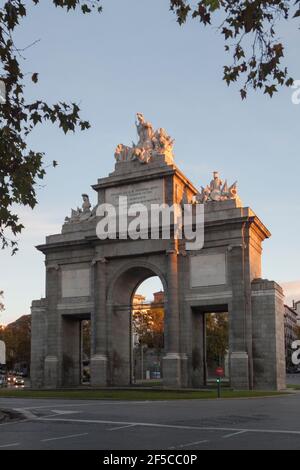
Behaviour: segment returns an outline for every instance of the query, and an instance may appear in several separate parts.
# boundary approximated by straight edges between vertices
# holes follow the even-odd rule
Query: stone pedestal
[[[44,369],[44,380],[45,388],[54,389],[52,388],[57,388],[58,384],[58,358],[55,356],[48,356],[45,358]]]
[[[106,387],[107,385],[107,357],[103,355],[99,354],[98,355],[94,355],[91,359],[91,385],[94,387]]]
[[[182,387],[182,375],[185,375],[184,371],[187,367],[187,358],[177,353],[168,353],[163,359],[163,385],[167,387]]]
[[[231,387],[238,390],[249,390],[249,361],[247,352],[243,351],[237,351],[231,353],[230,362],[230,369]]]

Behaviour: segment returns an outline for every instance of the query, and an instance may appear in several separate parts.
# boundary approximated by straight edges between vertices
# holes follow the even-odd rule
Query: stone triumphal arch
[[[80,322],[90,318],[92,335],[91,348],[91,383],[92,387],[127,386],[131,381],[130,337],[132,296],[140,282],[152,276],[159,276],[165,292],[165,343],[163,363],[163,385],[170,387],[201,387],[205,382],[204,319],[206,314],[212,312],[229,312],[229,365],[231,386],[238,389],[279,389],[285,386],[284,370],[283,295],[281,287],[274,282],[263,279],[261,270],[262,242],[271,236],[269,231],[250,208],[244,207],[237,193],[237,184],[229,185],[215,172],[211,183],[199,191],[173,162],[173,142],[164,129],[156,130],[138,113],[137,129],[139,137],[138,143],[132,147],[119,144],[115,153],[115,170],[92,186],[97,195],[97,203],[93,209],[88,194],[83,194],[82,208],[73,210],[70,217],[66,217],[60,234],[47,236],[44,244],[36,247],[45,254],[46,274],[46,297],[32,302],[32,352],[31,372],[32,386],[38,388],[53,388],[79,385],[81,355]],[[104,203],[116,208],[120,196],[127,197],[128,205],[141,203],[149,209],[153,204],[180,205],[189,204],[193,211],[198,205],[204,207],[204,246],[193,250],[187,249],[186,240],[176,238],[173,226],[170,238],[156,237],[125,238],[119,227],[115,237],[100,239],[97,235],[97,224],[102,220],[97,209]]]

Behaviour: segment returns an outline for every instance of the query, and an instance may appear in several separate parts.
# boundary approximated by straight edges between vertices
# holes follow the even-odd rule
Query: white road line
[[[124,426],[127,425],[157,428],[171,429],[194,430],[199,430],[224,431],[241,432],[258,433],[281,434],[300,435],[300,431],[289,430],[263,429],[243,429],[239,428],[219,427],[207,427],[195,426],[173,425],[162,424],[156,423],[135,422],[113,421],[107,420],[73,419],[69,419],[57,418],[55,417],[46,419],[42,417],[38,420],[52,421],[67,422],[73,422],[91,424],[107,424]]]
[[[222,438],[224,439],[228,439],[235,436],[243,434],[248,432],[247,430],[244,430],[237,432],[223,436]]]
[[[13,410],[18,412],[22,414],[22,415],[26,417],[26,419],[30,420],[31,419],[35,419],[36,417],[29,409],[15,408],[13,408]]]
[[[203,443],[207,443],[210,441],[206,440],[201,440],[203,441],[198,441],[185,444],[180,445],[172,448],[175,449],[179,449],[189,447],[196,445],[205,444]]]
[[[108,431],[114,431],[128,428],[135,427],[135,425],[131,424],[129,425],[127,425],[119,427],[109,429]]]
[[[168,402],[163,400],[157,400],[153,401],[149,400],[129,401],[105,401],[101,399],[93,399],[93,403],[83,403],[55,404],[56,409],[57,408],[74,407],[102,405],[100,406],[113,405],[124,405],[128,406],[128,405],[153,404],[158,404],[156,403],[164,404],[169,403],[173,404],[174,400]],[[53,402],[51,405],[35,406],[25,407],[19,408],[15,408],[15,410],[20,410],[22,411],[27,410],[50,409],[54,407]],[[56,398],[52,400],[57,400]],[[1,399],[0,402],[1,404]]]
[[[18,425],[16,424],[24,423],[30,421],[29,419],[25,418],[26,419],[22,419],[14,421],[10,421],[2,423],[0,423],[0,427],[3,426]]]
[[[58,440],[68,439],[71,438],[80,437],[88,435],[88,433],[82,433],[80,434],[68,435],[59,437],[49,438],[41,440],[41,442],[48,442]]]
[[[12,444],[0,445],[0,448],[13,447],[18,446],[21,444],[19,443],[10,443]]]

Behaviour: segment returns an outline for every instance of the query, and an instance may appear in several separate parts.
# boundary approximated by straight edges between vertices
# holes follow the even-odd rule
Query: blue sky
[[[83,16],[78,13],[66,13],[44,1],[39,7],[33,8],[19,29],[17,39],[21,48],[40,38],[39,43],[26,51],[25,70],[29,73],[39,71],[39,86],[29,86],[27,91],[30,98],[40,98],[53,102],[60,100],[79,101],[83,117],[90,120],[93,128],[87,132],[65,136],[56,127],[46,126],[37,128],[31,138],[31,144],[35,149],[45,151],[49,162],[56,159],[60,165],[55,169],[49,168],[48,175],[39,191],[39,205],[34,211],[22,209],[18,211],[27,227],[20,239],[20,252],[12,259],[8,252],[0,252],[1,271],[0,286],[5,292],[6,311],[0,317],[6,323],[29,311],[31,300],[44,295],[44,273],[43,256],[33,247],[43,242],[45,234],[58,233],[65,216],[69,214],[71,208],[81,204],[81,192],[88,192],[92,201],[97,200],[90,185],[113,170],[115,146],[121,142],[127,144],[136,139],[134,121],[136,111],[143,112],[155,127],[164,127],[176,139],[175,150],[177,164],[196,186],[208,184],[213,170],[219,170],[222,176],[230,181],[238,180],[240,195],[246,206],[251,206],[271,231],[274,237],[264,244],[264,277],[283,282],[292,282],[293,296],[300,296],[299,252],[298,245],[300,227],[298,190],[300,169],[299,150],[300,106],[293,105],[291,100],[292,90],[285,89],[271,100],[264,95],[251,93],[247,101],[241,102],[237,87],[228,88],[222,80],[222,66],[228,62],[223,43],[214,28],[205,29],[196,22],[190,22],[181,29],[168,9],[169,0],[103,0],[104,10],[102,15]],[[282,24],[280,34],[287,43],[287,63],[294,78],[300,79],[299,32],[296,23]]]

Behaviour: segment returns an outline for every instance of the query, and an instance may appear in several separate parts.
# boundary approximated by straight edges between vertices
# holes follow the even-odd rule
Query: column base
[[[106,387],[107,385],[107,358],[105,355],[97,354],[99,355],[94,355],[91,359],[91,386],[94,387]]]
[[[230,353],[230,377],[231,387],[238,390],[249,390],[249,370],[248,353],[244,351],[238,351]]]
[[[187,386],[187,356],[179,353],[167,353],[163,360],[163,385],[167,387],[174,387],[179,388]]]
[[[45,358],[44,365],[44,387],[47,388],[51,389],[59,387],[58,386],[58,358],[55,356],[48,356]]]

